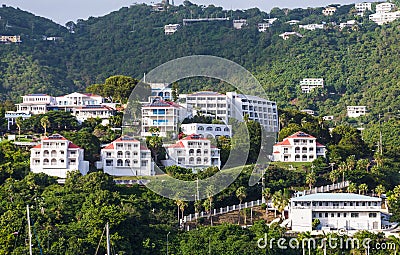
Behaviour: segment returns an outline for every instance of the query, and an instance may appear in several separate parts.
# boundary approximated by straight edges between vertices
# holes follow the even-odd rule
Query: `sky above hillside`
[[[91,16],[95,17],[102,16],[125,6],[128,6],[135,3],[145,3],[149,4],[160,1],[149,1],[121,0],[33,0],[2,0],[0,3],[19,8],[33,13],[36,15],[45,17],[63,25],[70,20],[75,21],[78,19],[86,19]],[[267,12],[274,7],[286,7],[290,8],[305,7],[316,7],[334,3],[347,4],[354,3],[355,0],[276,0],[192,0],[191,2],[200,5],[206,5],[213,4],[216,6],[221,6],[227,9],[246,9],[256,7]],[[175,0],[176,5],[182,4],[183,0]]]

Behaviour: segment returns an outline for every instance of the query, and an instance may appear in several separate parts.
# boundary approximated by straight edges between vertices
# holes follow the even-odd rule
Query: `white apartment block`
[[[102,125],[106,125],[109,124],[109,118],[115,115],[115,111],[113,108],[103,105],[84,105],[86,106],[81,106],[73,108],[72,113],[76,118],[79,123],[81,123],[91,118],[100,118],[102,121]]]
[[[263,20],[267,22],[271,25],[277,20],[279,19],[277,18],[270,18],[269,19],[265,19]]]
[[[278,143],[273,146],[273,161],[288,162],[311,162],[319,157],[326,157],[326,146],[318,143],[316,138],[310,135],[303,132],[298,132],[283,139],[283,141]]]
[[[376,5],[376,13],[383,13],[392,11],[396,6],[395,4],[387,2],[379,4]]]
[[[303,93],[310,93],[313,89],[318,88],[324,88],[324,79],[322,78],[304,78],[301,82],[300,80],[300,84],[302,92]]]
[[[108,118],[115,114],[116,103],[105,103],[105,99],[99,95],[84,93],[79,93],[75,92],[70,94],[58,97],[50,96],[46,94],[30,94],[22,96],[23,102],[16,105],[18,111],[8,111],[5,115],[5,117],[11,125],[15,123],[15,119],[20,116],[27,118],[33,115],[40,114],[44,114],[51,110],[58,110],[71,112],[80,123],[89,118],[95,118],[99,117],[103,120],[103,124],[108,124]]]
[[[258,31],[261,32],[266,32],[271,25],[270,23],[258,23]]]
[[[319,193],[292,198],[290,202],[289,218],[291,221],[293,231],[299,232],[312,231],[312,223],[314,219],[320,219],[320,227],[324,230],[336,230],[340,229],[353,230],[381,230],[381,199],[377,197],[372,197],[349,193]]]
[[[295,25],[299,23],[301,21],[297,20],[290,20],[286,22],[287,24],[291,25]]]
[[[192,107],[193,111],[204,116],[210,116],[214,118],[222,121],[228,124],[228,118],[230,115],[230,107],[229,101],[226,95],[219,93],[211,91],[202,91],[200,92],[196,92],[192,94],[182,94],[179,96],[181,101],[183,101],[183,105],[187,108]]]
[[[245,115],[247,115],[251,121],[252,120],[259,122],[267,131],[276,132],[278,131],[278,115],[276,102],[268,100],[255,96],[240,94],[233,92],[227,92],[226,95],[211,91],[203,91],[187,95],[181,95],[180,97],[184,102],[184,104],[193,108],[193,110],[205,116],[211,116],[227,124],[229,122],[229,118],[234,118],[242,122]]]
[[[171,35],[178,31],[180,29],[181,25],[179,24],[169,24],[164,26],[164,31],[165,35]]]
[[[7,129],[10,130],[12,125],[16,124],[16,120],[19,116],[20,117],[24,120],[31,117],[32,115],[28,113],[20,112],[19,113],[14,111],[6,111],[5,114],[4,118],[7,120]]]
[[[300,28],[307,30],[311,30],[312,31],[318,29],[324,29],[325,25],[326,24],[308,24],[306,25],[299,25],[299,29]]]
[[[367,11],[372,11],[372,3],[362,2],[364,3],[357,3],[355,4],[355,8],[357,12],[357,14],[363,16],[363,13]]]
[[[89,162],[84,160],[84,150],[62,136],[58,134],[54,134],[41,140],[41,143],[31,149],[30,164],[30,168],[33,173],[44,173],[51,176],[55,176],[61,178],[66,178],[68,171],[79,170],[82,175],[88,174],[89,166]]]
[[[244,116],[248,116],[249,120],[253,120],[260,123],[264,127],[266,131],[271,132],[279,132],[278,121],[278,114],[276,102],[267,100],[256,96],[249,95],[239,94],[235,92],[227,92],[226,95],[228,99],[230,105],[230,109],[229,116],[239,120],[243,120]]]
[[[400,18],[400,11],[395,11],[397,12],[384,12],[372,14],[368,18],[379,25],[381,25],[389,23],[394,21]]]
[[[328,121],[334,120],[334,116],[330,115],[326,116],[323,116],[323,120]]]
[[[347,27],[348,28],[352,28],[358,25],[358,22],[355,20],[350,20],[344,23],[340,23],[339,27],[341,28],[339,29],[343,29]]]
[[[170,84],[162,83],[147,83],[150,85],[151,89],[151,96],[156,96],[160,97],[164,100],[172,100],[172,88],[168,85]]]
[[[165,137],[169,136],[176,137],[179,132],[178,125],[186,118],[192,116],[192,113],[186,108],[180,105],[173,102],[168,101],[164,101],[161,97],[149,97],[149,102],[142,105],[142,125],[141,136],[151,136],[150,128],[159,128],[159,136]]]
[[[140,141],[128,136],[124,136],[117,139],[111,143],[101,150],[101,161],[95,163],[98,169],[103,169],[104,172],[113,176],[151,176],[155,175],[154,167],[154,163],[152,161],[151,154],[150,150],[143,146],[141,146]]]
[[[245,19],[240,19],[238,20],[233,20],[233,27],[236,29],[241,29],[245,26],[247,25],[247,20]]]
[[[279,38],[280,36],[283,40],[287,40],[292,36],[296,36],[301,38],[304,36],[297,32],[285,32],[279,35]]]
[[[336,12],[337,8],[335,7],[326,7],[322,12],[323,15],[327,16],[331,16]]]
[[[315,111],[314,111],[310,109],[304,109],[300,111],[303,112],[313,116],[315,115]]]
[[[221,163],[220,160],[220,153],[219,149],[214,146],[212,146],[210,140],[196,134],[192,134],[178,141],[174,144],[166,147],[169,159],[162,163],[167,166],[172,165],[177,165],[182,167],[195,169],[196,168],[205,168],[213,166],[220,168]]]
[[[354,118],[359,117],[365,115],[366,115],[367,111],[366,106],[347,106],[347,116],[350,117]]]
[[[18,35],[10,36],[4,35],[0,35],[0,43],[8,44],[11,43],[20,43],[22,42],[20,36]]]
[[[217,138],[221,136],[228,137],[228,138],[232,137],[232,129],[231,125],[219,124],[213,124],[195,123],[191,123],[189,124],[182,124],[180,127],[182,131],[185,135],[189,135],[196,134],[202,137],[207,138]]]

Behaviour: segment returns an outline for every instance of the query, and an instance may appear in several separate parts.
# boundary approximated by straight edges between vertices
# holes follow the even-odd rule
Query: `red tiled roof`
[[[297,132],[294,134],[286,138],[316,138],[312,136],[303,132],[299,131],[300,132]]]
[[[283,145],[291,145],[289,140],[288,139],[284,139],[282,142],[278,142],[276,145],[280,146]]]
[[[169,148],[184,148],[184,144],[181,142],[177,142],[177,143],[170,146],[167,147]]]
[[[80,147],[71,142],[68,146],[68,148],[73,149],[80,149]]]
[[[131,137],[127,136],[123,136],[113,141],[114,142],[139,142],[139,141]]]
[[[110,149],[114,149],[114,146],[112,142],[111,144],[110,144],[103,148],[104,149],[108,149],[106,150]]]
[[[319,147],[326,147],[326,146],[318,142],[316,142],[316,146]]]
[[[31,148],[36,148],[34,149],[38,148],[41,148],[41,144],[39,144]]]
[[[145,146],[140,146],[140,150],[150,150]]]
[[[204,138],[200,135],[195,134],[191,134],[191,135],[184,137],[186,138],[180,139],[183,140],[209,140],[205,138]]]
[[[276,154],[279,154],[281,152],[278,151],[276,151],[272,153]]]

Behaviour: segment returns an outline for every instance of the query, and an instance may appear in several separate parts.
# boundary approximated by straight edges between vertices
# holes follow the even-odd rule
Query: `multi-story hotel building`
[[[213,166],[220,168],[221,163],[220,158],[220,153],[219,149],[214,146],[212,146],[210,140],[196,134],[192,134],[178,141],[174,144],[166,147],[168,154],[169,159],[162,162],[166,165],[176,165],[181,166],[187,168],[204,168],[208,167]]]
[[[101,161],[95,163],[98,169],[103,169],[104,172],[113,176],[150,176],[155,175],[154,168],[154,163],[152,162],[151,153],[149,149],[140,145],[140,141],[128,136],[122,136],[111,143],[101,150]]]
[[[291,220],[292,230],[298,232],[311,231],[314,219],[320,219],[320,227],[325,230],[336,230],[340,229],[351,230],[377,230],[381,229],[381,199],[377,197],[372,197],[349,193],[319,193],[292,198],[290,202],[289,219]]]
[[[84,160],[84,150],[59,134],[55,134],[41,140],[41,143],[31,149],[30,166],[31,171],[35,173],[43,173],[61,178],[66,178],[68,171],[79,170],[84,175],[89,171],[89,162]]]
[[[366,115],[367,111],[366,106],[347,106],[347,116],[350,117],[356,118],[361,116]]]
[[[303,93],[310,93],[313,89],[318,88],[324,88],[324,79],[322,78],[304,78],[300,83],[301,89]]]
[[[273,146],[273,161],[294,162],[311,162],[318,157],[326,157],[326,147],[316,141],[316,138],[310,135],[303,132],[298,132],[294,134],[282,140],[284,141],[278,143]]]
[[[185,135],[189,135],[196,134],[201,136],[205,138],[217,138],[221,136],[224,136],[229,138],[232,137],[232,129],[231,125],[219,124],[213,124],[195,123],[191,123],[189,124],[183,124],[180,126],[181,130]]]
[[[191,116],[191,111],[180,105],[170,101],[166,101],[159,97],[149,97],[150,102],[142,105],[142,125],[141,136],[151,136],[152,134],[150,131],[151,128],[159,128],[159,136],[165,137],[169,136],[176,137],[179,132],[178,125],[186,118]]]

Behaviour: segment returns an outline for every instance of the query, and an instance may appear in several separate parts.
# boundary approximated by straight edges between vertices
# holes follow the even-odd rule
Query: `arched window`
[[[208,150],[206,150],[208,149],[204,150],[204,154],[208,154]]]
[[[57,160],[56,159],[52,159],[51,161],[51,165],[57,165]]]
[[[123,156],[123,152],[122,151],[118,151],[117,153],[117,157],[120,158],[124,157]]]
[[[134,160],[133,163],[134,164],[138,164],[138,160]]]
[[[128,151],[125,152],[125,157],[128,158],[131,156],[131,153]]]
[[[54,150],[52,150],[51,153],[51,157],[57,157],[57,152]]]
[[[45,165],[49,165],[49,159],[44,159],[43,164]]]
[[[227,127],[225,127],[224,130],[225,132],[229,132],[231,130]]]
[[[125,161],[125,166],[130,166],[130,161],[131,160],[127,159]]]
[[[295,153],[300,153],[300,147],[295,147]]]
[[[307,155],[303,155],[302,157],[302,161],[307,161]]]
[[[220,127],[216,127],[215,130],[216,131],[221,131],[221,128]]]
[[[196,152],[197,155],[201,154],[201,149],[197,149]]]
[[[123,161],[120,159],[118,159],[117,162],[117,166],[123,166]]]
[[[194,153],[194,149],[190,149],[189,151],[189,155],[193,155]]]
[[[204,158],[204,164],[208,164],[208,158],[206,158],[208,157]]]
[[[203,131],[204,129],[204,127],[203,126],[199,126],[198,129],[199,131]]]
[[[199,157],[197,157],[196,162],[197,164],[201,164],[201,158]]]
[[[307,147],[302,147],[302,153],[307,153]]]
[[[213,130],[212,127],[208,127],[207,126],[206,131],[212,131]]]
[[[47,150],[46,149],[43,153],[44,157],[48,157],[49,155],[49,151]]]
[[[165,92],[164,94],[166,98],[169,98],[170,97],[170,93],[169,92]]]
[[[194,159],[195,158],[191,157],[189,159],[189,164],[192,165],[194,164]]]
[[[163,92],[159,92],[158,95],[158,96],[163,97],[164,93],[163,95]]]
[[[295,161],[300,161],[300,155],[295,155]]]

